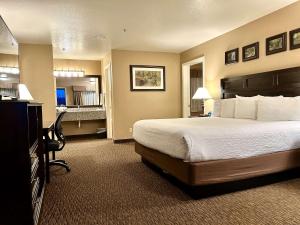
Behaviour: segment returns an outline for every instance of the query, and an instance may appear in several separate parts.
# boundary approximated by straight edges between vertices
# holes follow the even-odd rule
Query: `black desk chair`
[[[61,112],[58,116],[55,123],[54,133],[57,138],[57,140],[51,139],[49,139],[48,146],[48,151],[52,151],[52,160],[49,161],[49,165],[52,166],[52,165],[56,165],[64,167],[67,171],[68,172],[70,172],[70,168],[67,163],[63,160],[57,159],[55,157],[55,152],[63,150],[64,147],[66,143],[65,138],[63,134],[63,131],[61,123],[62,123],[62,119],[64,115],[67,112]]]

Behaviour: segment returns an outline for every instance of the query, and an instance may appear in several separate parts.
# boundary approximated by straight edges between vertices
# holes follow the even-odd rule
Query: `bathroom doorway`
[[[203,109],[202,104],[203,104],[201,100],[193,100],[192,98],[196,91],[198,87],[204,87],[205,79],[205,58],[201,57],[182,64],[182,99],[183,117],[186,118],[191,116],[203,114]]]
[[[203,109],[203,100],[193,99],[192,98],[193,96],[196,92],[199,87],[203,87],[203,64],[202,62],[190,66],[190,115],[192,116],[196,116],[202,114],[204,114]]]

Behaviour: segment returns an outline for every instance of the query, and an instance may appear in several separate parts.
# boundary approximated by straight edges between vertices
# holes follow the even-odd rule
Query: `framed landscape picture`
[[[239,61],[239,49],[237,48],[226,52],[225,53],[225,63],[226,65],[236,63]]]
[[[290,31],[290,48],[291,50],[295,49],[300,48],[300,28],[298,29],[297,29]]]
[[[270,37],[266,39],[266,55],[269,55],[285,51],[287,50],[287,33],[283,33],[281,34],[280,34]]]
[[[163,66],[156,66],[134,65],[130,65],[130,87],[131,91],[165,91],[165,67]]]
[[[257,42],[246,46],[242,48],[243,59],[243,63],[244,62],[252,60],[260,58],[259,57],[259,42]]]

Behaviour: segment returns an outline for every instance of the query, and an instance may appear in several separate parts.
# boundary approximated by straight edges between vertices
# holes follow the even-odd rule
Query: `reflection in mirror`
[[[17,97],[18,93],[17,94],[17,89],[19,81],[18,55],[18,45],[12,34],[0,15],[0,96],[7,97]]]
[[[56,86],[57,106],[100,106],[101,80],[101,76],[86,76],[84,77],[56,77]]]

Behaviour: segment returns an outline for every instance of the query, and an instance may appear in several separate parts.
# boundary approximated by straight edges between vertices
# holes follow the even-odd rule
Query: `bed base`
[[[136,142],[135,145],[135,151],[142,156],[142,162],[159,173],[160,175],[164,177],[195,199],[233,192],[274,183],[286,180],[300,177],[300,153],[299,149],[268,154],[242,159],[235,159],[206,161],[193,163],[174,158],[167,155],[146,147]]]
[[[201,199],[219,195],[221,195],[243,190],[245,190],[258,187],[272,184],[292,179],[300,178],[300,168],[297,168],[278,173],[272,174],[241,180],[215,184],[194,186],[188,185],[182,182],[176,178],[160,168],[154,164],[143,158],[142,157],[142,162],[148,167],[156,172],[162,177],[167,180],[172,184],[177,187],[192,198],[195,199]]]

